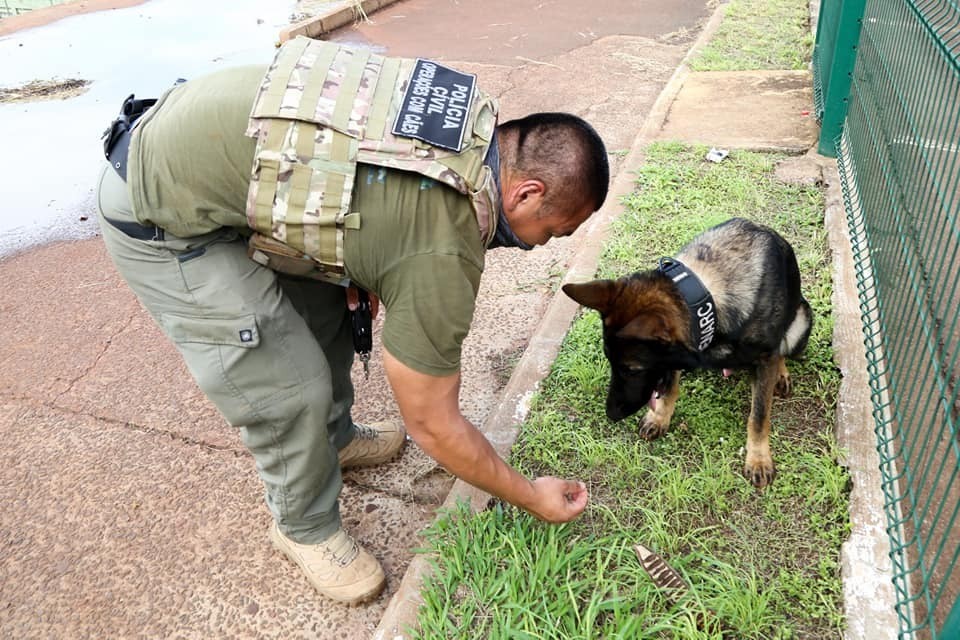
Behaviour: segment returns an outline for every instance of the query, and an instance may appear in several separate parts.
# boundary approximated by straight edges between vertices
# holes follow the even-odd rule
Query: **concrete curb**
[[[844,635],[845,640],[892,640],[897,637],[896,595],[893,586],[889,541],[886,532],[886,518],[883,508],[882,482],[871,413],[871,395],[867,379],[867,366],[851,246],[836,162],[820,157],[824,180],[827,185],[825,223],[832,259],[835,361],[842,374],[835,420],[836,437],[846,459],[841,462],[848,468],[852,484],[849,509],[851,525],[850,535],[841,548],[841,565],[845,613],[847,625]]]
[[[342,0],[344,1],[319,14],[290,25],[280,31],[279,40],[281,44],[300,35],[312,38],[317,38],[334,30],[351,24],[360,20],[364,17],[399,0],[361,0],[359,9],[353,0]]]
[[[841,546],[841,569],[846,627],[843,634],[844,640],[893,640],[898,637],[899,623],[896,612],[897,598],[893,583],[882,483],[871,409],[871,394],[867,378],[867,367],[851,244],[836,161],[812,153],[821,166],[826,192],[824,223],[832,256],[832,268],[834,328],[833,341],[836,363],[842,375],[835,419],[835,434],[852,482],[849,509],[851,529],[849,537]],[[816,36],[821,4],[820,0],[812,0],[810,4],[811,31]]]
[[[667,117],[671,106],[690,72],[688,62],[709,42],[722,20],[726,5],[719,5],[708,21],[700,34],[657,98],[613,183],[605,205],[591,219],[590,223],[580,233],[581,245],[563,279],[563,283],[590,279],[594,276],[598,259],[611,222],[619,215],[621,198],[633,191],[634,173],[643,162],[645,148],[659,131]],[[483,432],[499,454],[506,459],[519,433],[519,425],[526,419],[530,402],[543,378],[548,374],[579,305],[564,295],[558,294],[552,298],[543,318],[500,397],[500,401],[483,425]],[[373,640],[403,640],[407,637],[407,629],[415,626],[418,609],[422,603],[420,589],[432,570],[431,556],[419,555],[412,560],[397,591],[389,603],[373,636]],[[466,500],[474,511],[484,510],[491,499],[490,495],[462,481],[456,480],[442,507],[445,511]]]

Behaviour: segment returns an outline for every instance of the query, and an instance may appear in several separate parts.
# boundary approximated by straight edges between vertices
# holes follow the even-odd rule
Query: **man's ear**
[[[546,186],[544,182],[538,179],[529,178],[513,181],[509,181],[504,198],[505,209],[512,210],[524,205],[535,204],[535,201],[540,200],[544,197],[546,190]]]
[[[538,179],[529,178],[520,182],[518,189],[521,198],[534,197],[544,197],[546,190],[546,186],[544,182]]]
[[[618,283],[613,280],[595,280],[587,283],[569,283],[562,286],[563,292],[575,301],[582,305],[599,311],[602,315],[606,315],[610,307],[611,301],[615,298],[618,291]]]

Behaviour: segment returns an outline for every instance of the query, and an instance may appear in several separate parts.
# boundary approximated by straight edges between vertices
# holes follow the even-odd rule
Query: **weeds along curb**
[[[633,191],[634,173],[643,163],[644,149],[663,126],[671,106],[690,72],[688,63],[708,43],[721,23],[726,5],[722,3],[714,10],[697,39],[660,93],[635,140],[613,183],[605,205],[591,219],[587,226],[578,233],[580,245],[562,282],[584,281],[594,277],[599,256],[611,222],[620,214],[620,200]],[[482,431],[500,456],[507,458],[529,410],[530,402],[543,378],[547,375],[579,306],[566,296],[558,293],[551,300],[544,315],[501,395],[498,403],[484,423]],[[397,591],[390,601],[372,638],[376,640],[402,640],[407,637],[406,629],[416,626],[417,613],[421,603],[420,590],[431,569],[429,555],[417,555],[412,560]],[[485,509],[491,499],[490,495],[457,479],[440,510],[448,510],[463,501],[469,502],[473,512]]]

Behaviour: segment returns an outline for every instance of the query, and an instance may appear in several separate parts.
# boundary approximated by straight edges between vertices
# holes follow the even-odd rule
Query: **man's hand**
[[[515,470],[501,458],[484,435],[463,416],[459,408],[460,373],[447,376],[432,376],[415,371],[395,358],[385,348],[383,359],[385,370],[410,436],[430,456],[455,476],[509,503],[522,508],[541,520],[556,523],[572,520],[582,513],[588,501],[588,493],[583,483],[545,476],[531,481]]]
[[[547,476],[535,479],[532,483],[535,493],[535,502],[524,506],[529,513],[541,520],[552,523],[561,523],[576,519],[584,510],[588,501],[588,491],[582,482],[567,480]]]
[[[357,286],[350,285],[346,290],[347,306],[350,311],[354,311],[358,308],[359,302],[359,295]],[[368,292],[370,303],[371,318],[375,319],[378,315],[380,303],[378,297],[372,293]]]

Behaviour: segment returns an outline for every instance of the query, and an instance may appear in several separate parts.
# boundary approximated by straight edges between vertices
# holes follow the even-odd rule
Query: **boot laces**
[[[332,540],[327,543],[321,543],[324,553],[341,566],[347,566],[356,558],[359,553],[359,547],[353,538],[345,532],[334,540]]]
[[[378,438],[380,434],[378,430],[372,427],[360,424],[355,424],[356,433],[354,437],[367,440],[374,440]]]

